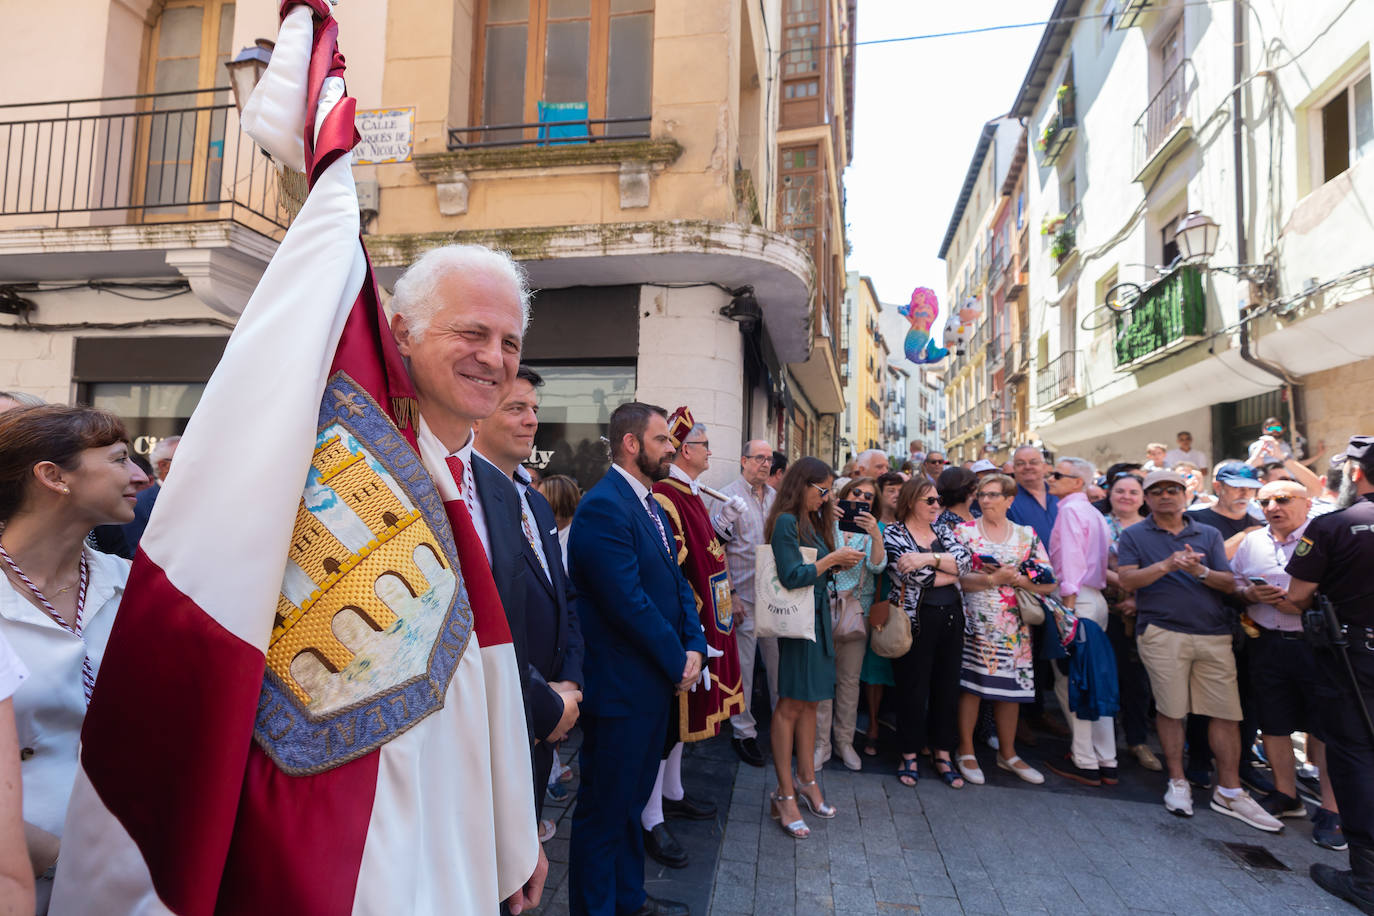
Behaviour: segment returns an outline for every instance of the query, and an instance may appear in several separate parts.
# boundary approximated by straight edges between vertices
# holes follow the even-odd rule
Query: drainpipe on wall
[[[1233,69],[1232,126],[1235,215],[1237,230],[1237,264],[1247,264],[1250,260],[1247,241],[1244,200],[1243,122],[1242,99],[1245,62],[1245,5],[1243,0],[1233,0]],[[1301,385],[1293,380],[1281,366],[1263,359],[1253,353],[1251,347],[1250,320],[1241,320],[1240,325],[1240,355],[1243,360],[1280,381],[1292,413],[1291,433],[1305,433],[1305,412],[1302,408]],[[1247,300],[1243,311],[1248,312],[1256,303],[1255,282],[1247,281]]]

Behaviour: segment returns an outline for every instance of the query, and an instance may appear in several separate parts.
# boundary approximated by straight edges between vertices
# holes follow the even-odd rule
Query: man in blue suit
[[[580,503],[570,531],[569,560],[586,647],[581,788],[573,817],[569,881],[570,909],[575,916],[687,916],[686,905],[649,898],[644,891],[644,854],[640,817],[655,781],[667,731],[669,710],[675,692],[685,690],[698,680],[707,649],[690,585],[683,576],[670,546],[669,522],[649,491],[654,482],[666,478],[674,455],[664,408],[631,401],[615,409],[608,422],[613,466]]]
[[[548,501],[530,485],[530,477],[520,463],[530,457],[538,424],[538,388],[544,384],[541,375],[522,364],[510,392],[495,413],[479,422],[474,449],[512,483],[523,541],[511,554],[525,566],[523,606],[526,642],[525,694],[531,743],[536,812],[541,815],[557,741],[562,740],[577,721],[581,699],[583,642],[575,611],[570,607],[571,587],[562,564],[555,519]]]
[[[151,451],[149,459],[154,471],[154,484],[139,493],[136,500],[134,520],[123,526],[123,535],[128,554],[122,554],[131,559],[147,526],[162,485],[167,478],[181,436],[176,435],[160,438]]]

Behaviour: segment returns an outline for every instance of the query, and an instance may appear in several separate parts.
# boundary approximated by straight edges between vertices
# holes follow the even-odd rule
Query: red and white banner
[[[441,491],[448,469],[427,467],[417,451],[414,391],[389,333],[361,238],[349,153],[355,141],[353,100],[346,96],[327,0],[284,0],[281,32],[267,72],[243,112],[245,129],[278,160],[307,172],[313,188],[253,295],[190,422],[134,563],[83,731],[81,762],[64,832],[51,913],[447,914],[491,912],[531,876],[538,856],[528,747],[518,673],[504,613],[465,582]]]

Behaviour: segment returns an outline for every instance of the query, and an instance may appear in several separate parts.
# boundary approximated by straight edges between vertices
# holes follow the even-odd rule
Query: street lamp
[[[1270,263],[1227,265],[1216,265],[1208,263],[1216,252],[1219,233],[1219,226],[1211,217],[1195,209],[1186,214],[1177,226],[1176,239],[1179,246],[1181,259],[1185,262],[1197,262],[1201,270],[1224,272],[1266,288],[1271,284],[1274,278],[1274,268]]]
[[[1219,232],[1219,225],[1203,212],[1194,210],[1185,215],[1178,225],[1176,232],[1176,238],[1185,261],[1197,259],[1207,261],[1215,254]]]
[[[267,69],[275,43],[268,39],[258,38],[254,47],[245,48],[231,61],[226,62],[225,66],[229,73],[230,82],[237,110],[241,115],[246,102]]]

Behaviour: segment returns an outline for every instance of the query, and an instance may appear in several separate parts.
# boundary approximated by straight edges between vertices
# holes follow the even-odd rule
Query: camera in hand
[[[860,500],[839,500],[838,505],[840,516],[837,523],[839,530],[854,533],[865,533],[863,528],[859,525],[857,519],[861,513],[869,511],[869,506],[867,502]]]

